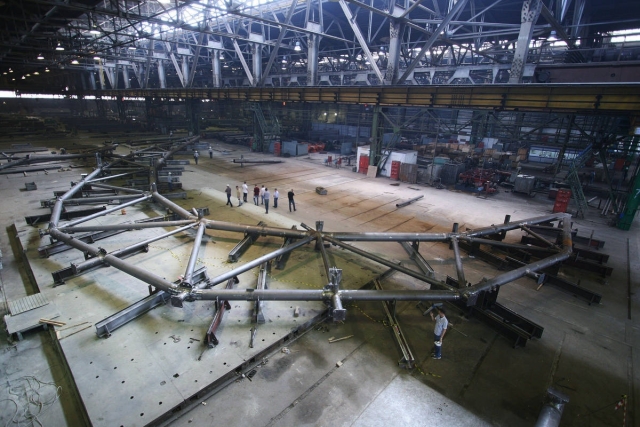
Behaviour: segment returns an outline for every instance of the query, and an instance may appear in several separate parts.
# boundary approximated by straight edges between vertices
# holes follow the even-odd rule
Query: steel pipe
[[[138,194],[134,195],[133,194],[127,195],[120,195],[114,194],[112,195],[105,196],[85,197],[75,198],[64,200],[62,204],[67,205],[97,204],[101,204],[108,203],[115,200],[131,200],[140,197]]]
[[[407,242],[420,241],[444,242],[449,240],[450,235],[446,233],[380,233],[376,232],[364,233],[336,232],[324,232],[322,236],[331,237],[336,240],[343,241],[359,241],[382,242],[394,242],[409,241]]]
[[[185,273],[184,281],[187,285],[191,285],[192,276],[198,257],[198,255],[202,241],[202,238],[206,229],[205,223],[201,221],[200,223],[194,239],[193,246]]]
[[[144,197],[138,198],[105,210],[76,220],[69,223],[65,224],[65,227],[73,227],[74,225],[82,223],[105,215],[115,211],[120,210],[125,207],[137,204],[137,203],[142,202],[148,200],[153,196],[150,195],[145,195]]]
[[[154,242],[194,227],[196,224],[191,224],[177,229],[132,245],[124,248],[113,251],[108,255],[111,255],[120,258],[136,252]],[[103,258],[95,257],[77,264],[72,264],[74,274],[77,274],[95,267],[104,263]]]
[[[116,186],[105,184],[97,183],[95,180],[90,183],[91,186],[94,186],[100,188],[110,189],[127,193],[142,194],[146,193],[146,191],[132,188],[129,188]]]
[[[187,219],[196,219],[197,217],[190,212],[181,207],[158,193],[154,184],[152,191],[153,200],[162,205],[181,217]]]
[[[493,225],[475,230],[471,230],[460,234],[469,237],[478,237],[492,234],[496,234],[502,231],[508,231],[519,228],[523,226],[532,225],[551,221],[560,220],[569,215],[565,214],[559,214],[552,214],[519,221],[506,223],[501,225]]]
[[[64,226],[58,228],[58,230],[67,233],[83,232],[102,231],[125,230],[130,230],[152,228],[159,228],[179,226],[190,224],[194,224],[194,220],[180,220],[176,221],[149,222],[141,223],[132,223],[118,224],[94,226],[90,226],[68,227]]]
[[[466,286],[467,283],[465,277],[459,248],[458,241],[457,237],[453,237],[451,240],[452,247],[454,252],[456,269],[458,280],[459,286]]]
[[[292,229],[272,227],[254,226],[233,223],[213,220],[206,220],[207,228],[216,230],[229,231],[243,233],[283,237],[304,238],[309,236],[309,232]]]
[[[261,300],[284,301],[331,301],[335,293],[325,290],[275,290],[265,290],[247,289],[243,290],[215,289],[194,290],[191,294],[198,300],[237,300],[252,301]],[[427,290],[423,291],[405,290],[341,290],[337,293],[342,301],[388,301],[393,300],[404,301],[456,300],[462,298],[457,291],[435,291]]]
[[[504,242],[495,240],[479,238],[472,237],[468,237],[464,235],[459,235],[457,239],[466,241],[470,243],[475,243],[508,248],[534,252],[553,253],[557,253],[560,249],[537,247],[539,246],[531,246],[519,244],[509,243]]]
[[[417,272],[401,266],[385,259],[372,254],[365,251],[332,238],[325,235],[324,239],[335,245],[336,245],[379,263],[408,275],[422,281],[432,284],[442,285],[442,283]]]
[[[112,179],[119,178],[126,176],[132,175],[132,174],[145,171],[145,169],[140,169],[135,171],[124,173],[113,175],[106,176],[101,178],[93,179],[87,183],[94,185],[98,185],[95,183],[105,181]]]
[[[564,213],[563,226],[563,245],[562,252],[556,254],[550,257],[545,258],[497,276],[491,279],[481,282],[466,289],[463,294],[466,299],[472,299],[480,293],[513,281],[528,274],[545,268],[560,262],[570,257],[572,250],[571,226],[569,220],[570,216]]]
[[[211,279],[212,286],[223,282],[231,278],[239,275],[253,268],[282,254],[290,252],[314,240],[314,236],[309,236],[296,242],[253,260],[226,273]]]
[[[523,230],[529,234],[530,234],[539,240],[543,242],[549,246],[554,248],[558,248],[558,246],[541,235],[535,232],[528,227],[526,226],[521,226],[522,230]]]
[[[181,291],[177,286],[163,278],[147,271],[139,267],[130,264],[112,255],[105,254],[100,248],[95,248],[92,246],[61,232],[61,231],[54,229],[49,231],[53,237],[81,251],[86,252],[96,257],[103,258],[103,262],[142,281],[166,292],[175,293]]]
[[[407,206],[423,198],[425,196],[423,195],[422,195],[415,198],[414,198],[402,203],[396,204],[396,208],[400,208],[406,206]]]
[[[102,168],[97,168],[84,179],[77,183],[68,191],[63,195],[57,198],[57,200],[52,210],[50,219],[49,228],[56,228],[58,224],[63,208],[63,204],[65,200],[66,200],[82,189],[84,185],[86,180],[89,180],[103,172],[102,171]]]

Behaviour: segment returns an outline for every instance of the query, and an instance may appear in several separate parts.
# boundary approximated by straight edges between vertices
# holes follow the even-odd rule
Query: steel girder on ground
[[[155,185],[132,202],[139,203],[151,200],[174,213],[180,220],[143,223],[124,223],[120,225],[79,225],[92,219],[98,218],[100,214],[65,224],[60,220],[65,202],[95,180],[103,180],[102,175],[110,164],[103,163],[74,186],[55,200],[48,227],[41,233],[48,234],[53,239],[83,252],[92,262],[86,267],[110,266],[138,279],[157,291],[163,291],[162,300],[171,300],[173,306],[181,307],[186,303],[202,300],[227,301],[237,300],[256,301],[280,300],[289,301],[322,301],[328,306],[335,320],[345,319],[344,301],[464,301],[467,306],[474,306],[481,294],[496,292],[499,287],[563,261],[572,254],[570,214],[556,214],[516,221],[506,220],[504,224],[461,232],[441,233],[386,233],[370,232],[358,233],[325,231],[321,221],[317,222],[315,229],[302,224],[303,230],[274,227],[263,225],[257,226],[207,219],[195,209],[186,210],[157,192]],[[458,241],[470,244],[496,245],[521,249],[522,245],[505,243],[487,238],[532,225],[553,222],[561,222],[562,245],[539,250],[544,257],[515,269],[473,284],[465,283],[459,250],[454,250],[460,288],[437,279],[431,274],[423,274],[356,247],[350,242],[407,242],[416,246],[421,242],[439,242],[452,244],[455,249]],[[88,231],[131,230],[149,227],[176,228],[152,241],[190,229],[197,229],[190,257],[182,279],[172,283],[155,272],[151,272],[123,259],[127,255],[148,244],[148,240],[108,253],[104,249],[74,237],[74,234]],[[215,289],[216,285],[225,283],[243,273],[306,245],[315,241],[316,249],[321,251],[327,283],[323,288],[312,290],[288,289]],[[291,243],[257,258],[216,277],[206,277],[206,269],[196,267],[201,240],[205,229],[239,233],[245,235],[272,236],[291,239]],[[419,290],[343,289],[340,270],[330,266],[325,250],[325,242],[358,254],[430,285],[433,289]]]

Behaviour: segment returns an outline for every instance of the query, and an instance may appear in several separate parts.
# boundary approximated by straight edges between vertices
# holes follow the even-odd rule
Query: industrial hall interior
[[[640,427],[640,221],[636,218],[640,203],[640,0],[0,0],[0,425],[22,427],[249,426]]]

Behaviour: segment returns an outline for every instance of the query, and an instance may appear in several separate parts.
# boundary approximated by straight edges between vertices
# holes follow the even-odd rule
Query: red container
[[[368,170],[369,162],[369,156],[361,156],[359,162],[359,172],[366,175]]]
[[[390,178],[394,180],[399,180],[399,178],[401,162],[397,161],[392,161],[391,167]]]
[[[571,190],[565,189],[558,189],[552,213],[564,213],[567,211],[571,198]]]
[[[281,155],[281,143],[279,142],[275,142],[274,145],[274,154],[277,158],[278,157]]]

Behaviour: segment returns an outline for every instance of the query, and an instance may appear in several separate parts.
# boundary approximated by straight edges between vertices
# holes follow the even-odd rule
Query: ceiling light
[[[76,65],[80,64],[78,63],[80,62],[76,59],[75,59],[71,61],[71,64]]]
[[[37,57],[38,60],[44,60],[44,56],[40,53]]]
[[[136,46],[129,46],[129,48],[127,49],[132,50],[136,50],[137,49]]]
[[[97,60],[99,61],[101,58],[97,56],[96,56],[92,59]]]
[[[15,78],[12,78],[12,81],[15,81]]]
[[[7,75],[8,73],[7,72],[3,72],[3,75]]]
[[[8,72],[10,73],[13,73],[13,71],[10,67]]]
[[[557,39],[556,32],[557,31],[553,30],[550,32],[550,36],[548,37],[548,41],[556,41]]]
[[[64,47],[58,42],[57,46],[56,46],[55,50],[60,51],[64,51]]]
[[[27,72],[26,76],[29,77],[32,75],[28,73]]]
[[[35,71],[37,72],[34,72],[34,75],[39,75],[39,72]]]
[[[45,72],[49,72],[49,69],[47,68],[45,68]]]
[[[299,41],[296,41],[294,49],[294,51],[301,51],[301,46]]]
[[[101,34],[101,32],[100,31],[95,29],[91,29],[89,32],[90,34],[97,35]]]
[[[224,60],[225,59],[224,54],[224,52],[220,52],[219,60],[220,58],[220,60]]]
[[[25,75],[24,77],[23,75],[21,79],[26,79]]]

